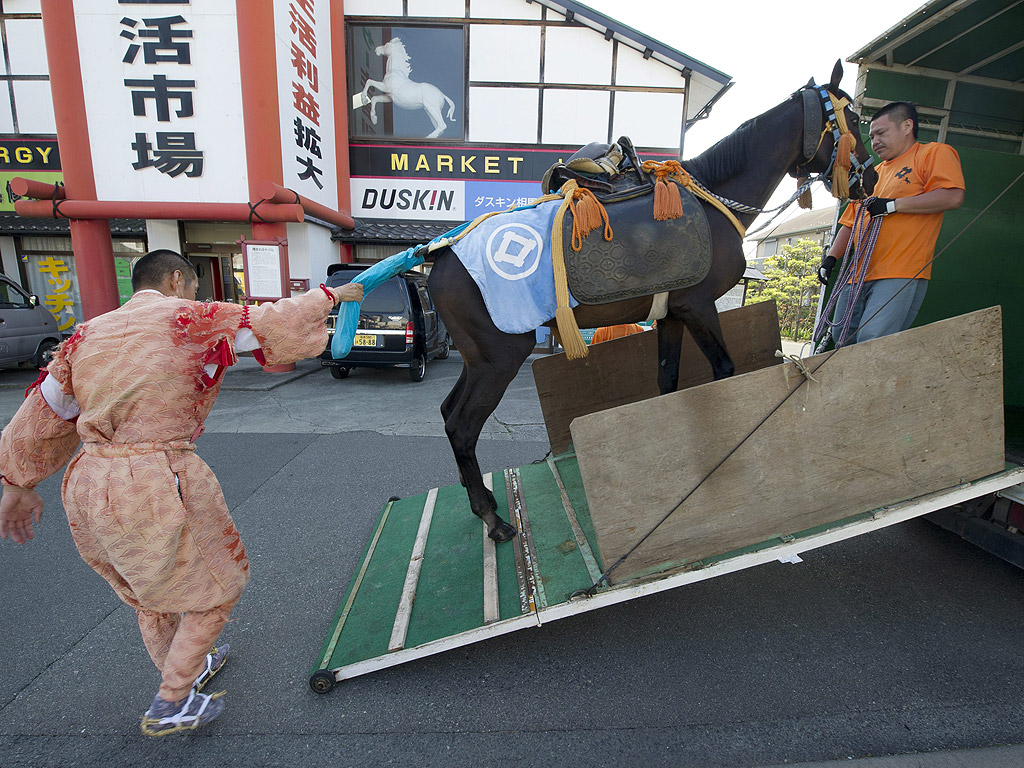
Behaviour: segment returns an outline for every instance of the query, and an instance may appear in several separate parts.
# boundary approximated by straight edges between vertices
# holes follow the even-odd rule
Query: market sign
[[[98,199],[105,200],[235,202],[248,199],[237,31],[234,3],[228,10],[221,4],[158,1],[142,3],[125,0],[73,0],[84,94]]]

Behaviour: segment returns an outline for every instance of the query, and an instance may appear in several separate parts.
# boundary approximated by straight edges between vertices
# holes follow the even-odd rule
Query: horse
[[[517,530],[497,514],[495,497],[484,485],[475,450],[483,426],[535,345],[535,331],[516,334],[501,332],[491,319],[477,285],[453,251],[446,247],[436,250],[428,285],[437,309],[465,362],[460,377],[440,408],[451,447],[474,514],[486,523],[489,537],[499,543],[513,538]],[[691,177],[722,198],[744,201],[736,216],[745,228],[750,225],[786,174],[797,176],[820,172],[830,185],[841,122],[829,122],[828,109],[846,95],[839,89],[843,63],[838,60],[827,87],[815,86],[813,79],[779,105],[745,123],[699,156],[681,163]],[[745,267],[742,236],[720,211],[704,202],[711,234],[712,262],[710,271],[700,284],[669,292],[667,316],[658,320],[658,385],[662,395],[677,390],[683,328],[687,328],[710,363],[716,380],[732,375],[735,367],[724,344],[715,301],[740,281]],[[652,296],[595,305],[579,305],[573,309],[578,327],[595,327],[643,321],[652,309]],[[842,111],[854,137],[848,196],[861,200],[872,192],[877,177],[858,130],[859,116],[847,105]],[[810,88],[815,95],[803,98]]]
[[[383,81],[368,79],[361,93],[361,102],[364,106],[369,103],[371,123],[377,125],[376,104],[393,102],[395,106],[409,110],[424,109],[435,128],[426,138],[435,138],[441,135],[447,127],[441,112],[444,104],[448,105],[447,119],[454,121],[455,103],[431,83],[412,81],[409,76],[411,72],[410,58],[400,38],[394,37],[387,43],[374,49],[377,56],[385,56],[387,63]],[[379,91],[380,95],[368,96],[371,86]]]

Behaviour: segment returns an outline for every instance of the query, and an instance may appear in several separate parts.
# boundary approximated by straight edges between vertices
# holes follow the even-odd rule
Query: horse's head
[[[812,80],[794,96],[802,100],[804,108],[804,146],[802,158],[790,172],[799,178],[813,172],[823,174],[823,181],[836,197],[866,198],[873,192],[877,177],[871,157],[860,135],[860,116],[852,109],[850,97],[838,87],[844,73],[841,60],[836,63],[828,86],[816,86]]]
[[[401,39],[394,36],[391,40],[384,44],[375,48],[376,55],[385,57],[389,60],[387,66],[389,71],[393,70],[408,73],[410,70],[409,62],[410,58]]]

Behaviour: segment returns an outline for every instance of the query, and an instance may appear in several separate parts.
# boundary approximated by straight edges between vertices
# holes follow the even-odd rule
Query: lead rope
[[[834,286],[840,286],[832,292],[826,306],[820,314],[818,323],[812,335],[812,340],[817,343],[815,353],[821,352],[832,336],[834,330],[838,328],[839,332],[836,336],[836,347],[841,347],[846,343],[855,305],[863,288],[866,276],[881,227],[882,217],[871,219],[866,207],[875,198],[870,198],[862,202],[854,222],[853,230],[843,257],[843,265]],[[850,283],[849,299],[841,319],[837,321],[830,321],[839,297]],[[866,232],[864,237],[855,237],[853,233]]]

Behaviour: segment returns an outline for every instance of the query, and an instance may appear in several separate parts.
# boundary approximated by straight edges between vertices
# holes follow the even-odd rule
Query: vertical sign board
[[[158,202],[236,202],[248,199],[236,12],[235,3],[175,2],[168,0],[73,0],[89,133],[98,199]]]
[[[308,198],[333,210],[338,207],[338,187],[335,136],[333,77],[330,0],[274,0],[276,54],[282,150],[283,185]]]

